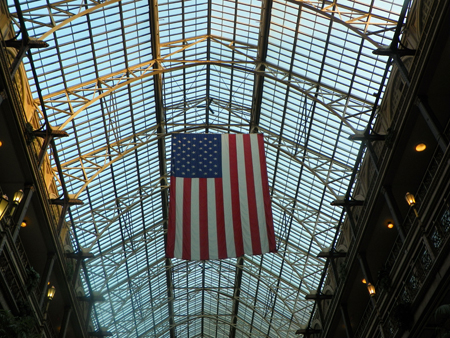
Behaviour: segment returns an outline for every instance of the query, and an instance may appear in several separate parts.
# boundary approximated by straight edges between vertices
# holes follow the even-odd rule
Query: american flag
[[[171,176],[169,213],[166,250],[166,257],[190,260],[204,260],[237,257],[247,254],[255,255],[276,251],[274,231],[264,149],[263,134],[173,134],[172,140]]]

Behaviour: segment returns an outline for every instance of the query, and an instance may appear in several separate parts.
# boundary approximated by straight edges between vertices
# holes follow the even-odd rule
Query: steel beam
[[[234,290],[233,297],[233,301],[231,317],[232,319],[229,336],[231,338],[235,338],[236,334],[236,330],[238,317],[238,313],[240,301],[240,297],[242,277],[244,261],[244,257],[242,256],[237,259],[236,266],[236,273]]]
[[[259,121],[260,117],[264,82],[264,75],[266,68],[265,64],[267,56],[271,14],[273,2],[272,0],[262,1],[260,29],[259,33],[257,55],[257,59],[258,65],[256,69],[254,87],[253,85],[252,105],[251,116],[250,131],[251,133],[258,132]]]
[[[165,135],[166,132],[164,124],[165,123],[163,101],[163,92],[162,73],[160,72],[162,69],[160,62],[156,61],[153,65],[153,69],[156,73],[153,75],[154,85],[154,92],[155,110],[157,125],[157,131],[158,135]],[[153,58],[158,61],[161,57],[160,48],[161,50],[160,42],[159,27],[158,4],[158,0],[149,0],[150,29],[151,37],[151,46]],[[171,269],[172,265],[170,258],[165,259],[166,269],[167,293],[168,301],[168,308],[170,328],[170,334],[171,338],[175,338],[176,334],[174,316],[173,297],[173,285]],[[164,177],[167,175],[166,160],[166,151],[165,138],[161,136],[158,140],[158,147],[159,165],[160,177]],[[161,198],[163,218],[165,222],[164,229],[167,230],[168,209],[168,193],[167,189],[161,189]],[[165,241],[167,241],[167,235],[165,235]]]

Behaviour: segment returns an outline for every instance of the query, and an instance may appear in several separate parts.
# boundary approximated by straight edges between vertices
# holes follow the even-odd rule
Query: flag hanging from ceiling
[[[264,148],[263,134],[172,134],[172,153],[169,214],[166,249],[166,257],[190,260],[199,260],[218,259],[241,256],[245,254],[256,255],[276,251],[275,240]]]

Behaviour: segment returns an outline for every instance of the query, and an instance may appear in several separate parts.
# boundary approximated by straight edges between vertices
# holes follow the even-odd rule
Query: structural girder
[[[364,11],[344,4],[337,0],[331,1],[323,1],[287,0],[287,1],[304,9],[309,10],[346,27],[371,43],[378,48],[382,46],[371,37],[388,29],[396,29],[397,21],[368,11]],[[70,1],[68,0],[22,10],[23,16],[25,21],[31,22],[44,31],[39,39],[43,40],[54,32],[80,17],[98,10],[106,6],[112,5],[122,0],[114,0],[96,1],[92,0],[88,2],[77,0]],[[17,13],[12,13],[13,18],[17,18]]]
[[[201,65],[215,65],[230,68],[239,68],[246,72],[252,72],[256,75],[267,77],[284,84],[308,97],[312,101],[317,102],[341,120],[352,132],[357,133],[350,120],[354,118],[359,118],[355,111],[360,115],[369,112],[373,109],[373,103],[340,91],[329,86],[315,81],[268,63],[255,60],[247,55],[246,60],[238,61],[228,60],[214,61],[171,60],[166,58],[208,39],[219,41],[219,37],[207,36],[199,36],[194,38],[186,39],[186,43],[175,51],[161,57],[102,76],[96,79],[75,85],[44,96],[44,104],[49,116],[60,114],[68,117],[57,128],[62,131],[67,125],[87,108],[103,98],[107,98],[116,91],[137,81],[143,81],[148,78],[179,70]],[[227,47],[237,50],[236,46],[227,43]],[[40,102],[36,99],[35,104],[38,111]],[[168,117],[164,122],[170,124],[172,119]],[[179,40],[172,44],[178,48]],[[246,49],[242,49],[242,55],[246,55]],[[178,65],[171,66],[172,62]],[[222,39],[225,43],[228,39]],[[171,42],[164,45],[169,46]]]

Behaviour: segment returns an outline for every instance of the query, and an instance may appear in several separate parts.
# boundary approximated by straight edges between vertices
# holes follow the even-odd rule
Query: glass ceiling
[[[71,227],[71,238],[75,250],[88,249],[96,256],[86,261],[82,279],[86,295],[93,291],[101,293],[107,301],[95,305],[92,317],[95,328],[103,327],[118,337],[293,337],[298,329],[309,321],[314,303],[305,299],[305,295],[317,289],[325,261],[316,255],[331,245],[343,210],[329,203],[346,192],[360,146],[348,140],[348,136],[367,127],[386,66],[386,58],[373,55],[372,50],[391,42],[403,1],[397,0],[325,1],[213,1],[45,0],[19,1],[29,35],[47,41],[50,47],[33,51],[33,62],[44,103],[41,107],[29,62],[25,66],[43,125],[45,113],[54,129],[65,129],[71,136],[54,141],[64,176],[58,177],[54,153],[49,152],[60,192],[64,183],[71,195],[84,201],[84,205],[70,208],[67,219]],[[278,253],[210,261],[187,261],[164,258],[164,232],[167,216],[171,135],[178,132],[201,133],[237,133],[260,132],[265,135],[268,172]],[[13,1],[9,0],[11,14],[18,12]],[[19,28],[16,13],[13,18]]]

